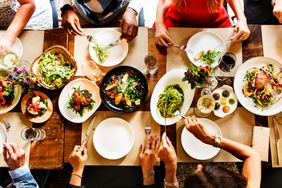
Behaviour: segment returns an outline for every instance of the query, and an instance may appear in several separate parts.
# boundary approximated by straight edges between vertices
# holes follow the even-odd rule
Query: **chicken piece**
[[[123,84],[125,82],[126,82],[129,76],[127,73],[125,74],[124,75],[122,79]]]
[[[80,93],[76,91],[74,91],[73,96],[74,99],[76,99],[80,98]]]
[[[104,89],[107,91],[112,89],[118,86],[116,85],[118,84],[113,84],[108,86]]]
[[[125,102],[129,107],[130,105],[131,107],[132,103],[129,97],[125,96],[124,98]]]
[[[120,93],[116,95],[115,98],[115,105],[119,105],[123,98],[123,94],[121,93]]]
[[[270,81],[269,77],[267,76],[265,72],[261,72],[256,75],[255,84],[256,89],[263,89],[266,84]]]
[[[87,106],[91,103],[91,98],[89,96],[85,96],[85,98],[81,103],[82,105]]]

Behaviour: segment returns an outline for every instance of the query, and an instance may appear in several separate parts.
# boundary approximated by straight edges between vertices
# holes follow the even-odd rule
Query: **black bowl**
[[[101,83],[100,89],[100,93],[101,99],[104,105],[110,110],[114,112],[125,114],[130,113],[137,110],[145,101],[147,96],[148,90],[148,86],[147,81],[144,75],[140,71],[135,68],[128,66],[120,66],[115,68],[114,68],[107,73],[104,77]],[[128,73],[129,75],[133,75],[141,80],[140,81],[140,82],[143,87],[141,101],[140,105],[136,105],[130,108],[124,108],[117,106],[111,101],[112,99],[106,94],[105,89],[107,86],[109,79],[110,81],[111,76],[116,75],[122,74],[124,73]]]

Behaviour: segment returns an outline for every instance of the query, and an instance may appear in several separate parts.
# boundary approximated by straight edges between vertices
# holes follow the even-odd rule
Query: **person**
[[[3,33],[5,34],[0,35],[0,51],[6,49],[10,50],[13,44],[17,38],[24,28],[27,29],[48,29],[53,28],[53,23],[52,10],[51,5],[49,0],[0,0],[0,12],[1,10],[0,19],[0,27],[8,30]]]
[[[69,161],[73,169],[70,180],[68,188],[74,188],[83,187],[85,186],[81,186],[81,182],[83,175],[85,164],[88,158],[87,152],[87,148],[83,146],[84,144],[80,145],[82,146],[76,145],[74,148],[72,152],[69,157]]]
[[[271,0],[244,0],[244,12],[246,16],[248,24],[277,24],[282,23],[282,0],[275,0],[277,1]]]
[[[24,164],[25,162],[25,153],[23,149],[22,149],[18,146],[14,144],[9,144],[5,143],[3,149],[3,154],[4,160],[10,169],[9,174],[12,179],[12,183],[7,186],[7,188],[12,187],[20,187],[37,188],[39,187],[37,183],[34,179],[32,175],[28,166]]]
[[[122,37],[130,41],[137,36],[138,31],[137,20],[137,16],[141,10],[143,2],[143,0],[133,0],[129,2],[129,0],[107,0],[109,1],[101,0],[74,0],[74,6],[71,6],[70,3],[65,4],[61,9],[62,25],[66,29],[69,34],[78,35],[83,35],[83,30],[80,26],[89,25],[95,26],[97,27],[114,26],[121,25]],[[77,11],[80,15],[80,19],[76,13]],[[120,24],[120,18],[123,14],[122,19]]]
[[[223,5],[223,0],[164,0],[160,0],[158,4],[155,24],[156,32],[155,36],[156,38],[156,44],[161,46],[165,46],[167,47],[173,45],[174,43],[167,29],[169,27],[192,27],[201,28],[205,27],[212,28],[231,27],[231,23],[228,15],[226,10]],[[231,37],[232,42],[236,42],[245,40],[249,37],[250,33],[247,25],[246,18],[241,7],[240,1],[236,0],[228,0],[228,2],[235,14],[238,21],[234,29],[234,34],[232,38]]]
[[[242,174],[238,174],[218,166],[214,164],[209,163],[204,165],[198,164],[197,169],[188,176],[185,181],[185,187],[203,188],[210,187],[231,187],[229,188],[241,187],[256,188],[260,187],[261,173],[261,162],[259,154],[255,150],[248,146],[242,144],[217,135],[212,135],[205,130],[200,120],[194,117],[188,117],[184,120],[186,129],[192,133],[196,137],[203,142],[207,144],[216,146],[227,151],[231,153],[235,156],[244,161],[243,165]],[[162,138],[158,154],[159,158],[165,163],[166,173],[164,183],[166,187],[178,187],[178,184],[176,175],[177,161],[177,157],[173,146],[171,142],[164,132]]]

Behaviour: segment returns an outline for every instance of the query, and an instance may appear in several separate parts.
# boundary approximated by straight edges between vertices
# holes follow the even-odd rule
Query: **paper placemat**
[[[120,64],[118,66],[122,65],[126,65],[131,66],[136,68],[142,72],[146,70],[146,67],[144,63],[144,58],[148,53],[148,29],[143,27],[140,27],[138,31],[138,35],[134,40],[129,43],[129,50],[127,55],[124,61]],[[78,64],[78,70],[76,75],[79,76],[85,76],[81,69],[81,67],[83,63],[88,61],[92,61],[92,60],[89,54],[89,43],[86,37],[77,36],[75,37],[74,50],[74,57],[76,60]],[[101,31],[107,29],[105,28],[88,28],[83,30],[86,35],[90,35],[94,36],[97,33]],[[106,68],[100,66],[101,70],[106,73],[107,72],[114,67]],[[110,29],[116,30],[120,32],[120,28],[110,28]]]
[[[280,25],[263,25],[261,26],[262,32],[262,36],[263,48],[264,56],[272,58],[276,60],[281,63],[282,61],[282,34],[281,36],[282,30],[282,26]]]
[[[129,154],[122,158],[117,160],[109,160],[104,158],[98,154],[93,145],[93,132],[90,136],[88,143],[88,160],[86,164],[87,165],[120,166],[138,166],[140,165],[139,161],[140,145],[144,144],[146,136],[144,129],[145,125],[151,122],[152,132],[151,130],[151,135],[155,135],[160,136],[160,127],[152,118],[150,112],[140,111],[124,115],[118,114],[108,111],[98,111],[94,114],[96,115],[95,128],[99,123],[105,119],[112,117],[118,117],[123,119],[129,122],[133,126],[135,134],[135,143]],[[85,133],[91,120],[91,118],[82,125],[82,141],[85,136]],[[157,166],[160,163],[158,162]]]
[[[272,167],[282,167],[282,164],[279,164],[278,166],[277,156],[277,152],[275,142],[275,137],[273,123],[273,118],[274,117],[270,116],[268,118],[268,125],[270,129],[270,147],[271,155]],[[280,158],[279,159],[281,162],[282,150],[281,143],[282,129],[280,125],[278,125],[280,135],[280,139],[279,143],[280,142],[279,146],[280,151],[279,156]]]
[[[208,118],[215,122],[220,128],[224,137],[247,145],[251,146],[252,142],[252,138],[253,128],[255,124],[255,115],[249,112],[245,109],[239,106],[232,114],[227,116],[223,118],[219,118],[211,114]],[[198,162],[198,161],[189,156],[184,150],[181,143],[181,134],[184,127],[184,122],[183,120],[176,123],[177,131],[177,150],[178,162]],[[240,160],[228,152],[223,150],[220,150],[219,154],[212,159],[213,162],[239,162]],[[194,108],[191,108],[187,115],[193,115],[194,111]]]
[[[0,121],[4,118],[8,120],[10,122],[11,126],[11,127],[8,133],[8,137],[7,139],[8,143],[14,143],[18,145],[25,150],[25,164],[29,164],[30,148],[30,142],[28,141],[23,140],[21,137],[21,131],[26,127],[31,127],[32,125],[32,123],[27,120],[23,115],[22,113],[18,112],[9,112],[9,113],[2,115],[0,115]],[[7,167],[7,166],[4,160],[3,155],[0,155],[0,167]]]
[[[191,36],[201,31],[210,31],[215,33],[221,36],[222,37],[224,41],[228,41],[233,35],[233,28],[228,28],[210,29],[188,28],[168,28],[169,32],[172,38],[176,44],[183,45],[187,44],[188,41]],[[172,47],[167,49],[167,72],[174,69],[181,68],[185,68],[185,70],[190,62],[186,54],[184,51],[174,47]],[[235,44],[229,45],[227,47],[227,52],[230,52],[236,55],[236,64],[235,66],[232,70],[229,75],[233,77],[235,74],[237,70],[242,63],[242,43],[240,42]],[[208,40],[207,43],[209,42]]]

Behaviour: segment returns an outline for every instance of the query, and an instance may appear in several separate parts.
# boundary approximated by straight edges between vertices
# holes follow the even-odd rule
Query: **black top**
[[[273,15],[273,8],[272,3],[271,5],[272,0],[244,0],[244,12],[247,19],[247,23],[250,24],[279,24],[279,22],[277,18]]]

